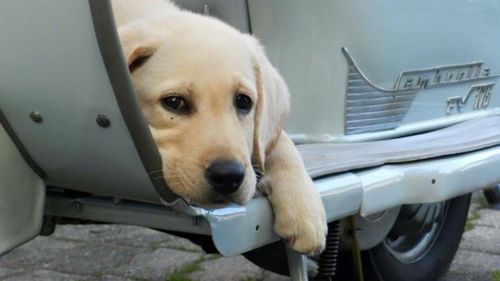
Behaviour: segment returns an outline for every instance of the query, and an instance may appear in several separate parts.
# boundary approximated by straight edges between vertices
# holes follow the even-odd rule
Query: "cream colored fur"
[[[274,228],[278,235],[286,239],[294,250],[314,255],[324,248],[327,228],[324,210],[320,197],[305,169],[299,154],[294,145],[282,129],[289,111],[289,94],[284,80],[268,60],[260,43],[250,35],[243,34],[219,20],[182,10],[171,3],[161,0],[113,0],[113,8],[120,38],[126,59],[131,69],[131,77],[141,105],[163,160],[164,179],[173,191],[192,203],[205,206],[230,202],[245,204],[255,195],[257,182],[255,170],[262,172],[261,186],[271,202],[275,215]],[[210,162],[217,158],[236,159],[245,165],[245,179],[236,194],[225,197],[213,192],[204,177],[204,172]],[[162,107],[161,99],[168,95],[182,96],[194,109],[188,114],[175,114]],[[233,101],[237,93],[244,93],[252,99],[254,106],[249,114],[241,115],[236,112]],[[145,61],[143,65],[131,68],[141,60]]]

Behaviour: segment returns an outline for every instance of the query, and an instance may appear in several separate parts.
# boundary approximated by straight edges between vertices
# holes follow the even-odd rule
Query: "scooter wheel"
[[[395,236],[388,235],[385,240],[375,247],[362,253],[363,265],[365,280],[388,281],[425,281],[440,280],[446,273],[453,260],[462,237],[470,203],[470,193],[444,202],[444,207],[441,215],[439,219],[435,221],[430,231],[413,235]]]

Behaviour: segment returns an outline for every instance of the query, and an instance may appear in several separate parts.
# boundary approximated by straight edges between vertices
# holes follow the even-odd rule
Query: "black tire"
[[[371,249],[362,253],[363,267],[365,280],[382,281],[430,281],[439,280],[446,274],[459,246],[467,217],[471,196],[467,194],[448,201],[444,217],[440,222],[439,232],[436,234],[435,239],[424,254],[414,261],[404,263],[393,254],[386,243],[383,242]]]

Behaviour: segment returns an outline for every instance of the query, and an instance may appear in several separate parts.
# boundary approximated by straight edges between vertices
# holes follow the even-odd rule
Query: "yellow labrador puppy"
[[[182,10],[171,3],[161,0],[113,0],[113,7],[121,43],[128,63],[133,83],[163,161],[164,178],[169,187],[177,194],[193,204],[204,206],[232,202],[243,205],[255,195],[257,185],[267,194],[275,213],[274,228],[277,234],[287,240],[293,249],[308,254],[319,253],[324,247],[327,228],[324,210],[320,197],[312,182],[294,145],[282,129],[289,111],[289,95],[286,84],[275,68],[271,65],[258,41],[249,35],[244,34],[216,19]]]

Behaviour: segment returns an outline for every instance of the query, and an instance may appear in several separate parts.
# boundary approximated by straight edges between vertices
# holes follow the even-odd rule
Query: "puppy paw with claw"
[[[294,144],[286,134],[282,134],[278,141],[274,150],[268,158],[266,162],[267,173],[261,183],[271,203],[275,215],[274,228],[275,232],[281,237],[286,240],[291,248],[299,252],[309,255],[316,255],[325,248],[327,229],[327,222],[324,207],[320,195],[308,173]]]
[[[274,231],[281,237],[286,240],[289,246],[296,251],[311,256],[318,254],[325,248],[326,233],[328,229],[326,223],[325,214],[323,210],[309,210],[299,214],[297,208],[296,210],[292,205],[289,210],[282,210],[276,213],[276,217],[274,225]]]
[[[326,217],[322,203],[318,196],[314,200],[300,200],[283,205],[275,209],[275,215],[274,230],[279,236],[286,240],[288,244],[292,249],[310,256],[318,254],[325,248],[327,229]],[[308,197],[316,197],[310,195]]]

